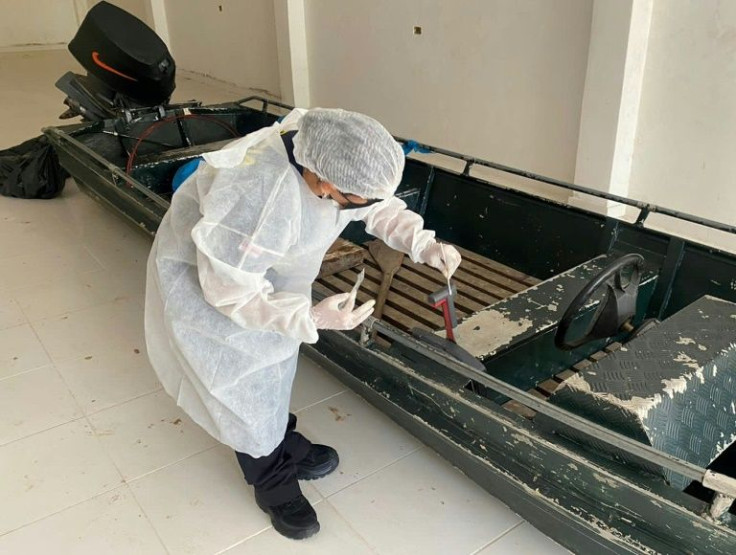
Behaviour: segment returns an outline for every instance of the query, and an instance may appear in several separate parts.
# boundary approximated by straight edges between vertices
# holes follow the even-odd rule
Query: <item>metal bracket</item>
[[[726,496],[731,497],[732,502],[736,496],[736,479],[710,470],[706,470],[703,476],[702,483],[703,486],[716,491]]]
[[[370,317],[361,325],[359,343],[363,347],[368,346],[372,341],[373,336],[374,326],[377,320],[376,318]]]
[[[716,493],[708,509],[708,515],[714,519],[719,519],[727,512],[734,501],[734,498],[720,493]]]
[[[647,204],[640,208],[640,212],[634,225],[642,228],[646,219],[649,215],[653,208],[657,208],[650,204]]]

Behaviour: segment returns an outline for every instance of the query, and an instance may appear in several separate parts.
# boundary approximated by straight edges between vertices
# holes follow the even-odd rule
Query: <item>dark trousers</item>
[[[261,505],[275,506],[292,500],[301,493],[296,474],[296,464],[306,456],[311,446],[311,442],[295,430],[297,417],[290,413],[284,439],[272,453],[263,457],[255,458],[243,453],[236,451],[236,456],[244,475],[246,481],[255,488],[256,497]]]

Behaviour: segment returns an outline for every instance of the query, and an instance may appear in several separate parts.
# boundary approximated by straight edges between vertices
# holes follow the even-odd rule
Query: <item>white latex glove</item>
[[[420,254],[421,262],[429,265],[437,269],[449,280],[458,268],[461,262],[461,255],[455,247],[444,243],[434,242],[426,247]]]
[[[355,309],[355,296],[356,293],[344,293],[330,296],[311,308],[310,313],[317,329],[346,330],[351,330],[358,326],[370,316],[374,310],[375,300],[371,300]]]

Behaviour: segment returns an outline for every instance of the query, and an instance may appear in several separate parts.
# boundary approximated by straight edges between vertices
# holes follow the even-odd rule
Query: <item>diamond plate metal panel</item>
[[[669,318],[649,332],[635,339],[607,357],[587,367],[564,383],[549,400],[554,403],[663,451],[702,466],[707,466],[736,439],[736,305],[713,297],[703,297]],[[664,476],[673,486],[684,489],[690,481],[664,471]]]

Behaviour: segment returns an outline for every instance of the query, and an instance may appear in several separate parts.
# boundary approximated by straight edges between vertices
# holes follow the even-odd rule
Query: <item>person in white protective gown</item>
[[[368,232],[417,261],[436,267],[449,278],[461,262],[456,248],[436,242],[433,231],[424,230],[422,218],[394,196],[404,169],[403,149],[377,121],[360,114],[334,109],[315,109],[308,111],[294,110],[283,121],[234,141],[221,150],[203,155],[204,161],[178,189],[156,235],[148,263],[145,322],[149,358],[166,391],[189,416],[216,439],[234,449],[247,482],[254,486],[257,504],[269,515],[277,531],[290,538],[305,538],[320,530],[316,514],[299,489],[298,479],[317,479],[336,469],[338,456],[332,447],[314,444],[295,431],[296,418],[288,410],[300,343],[316,343],[319,329],[353,330],[373,312],[373,301],[356,308],[354,294],[339,294],[312,305],[311,288],[327,250],[351,221],[363,220]]]

